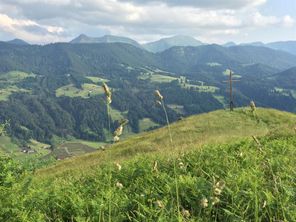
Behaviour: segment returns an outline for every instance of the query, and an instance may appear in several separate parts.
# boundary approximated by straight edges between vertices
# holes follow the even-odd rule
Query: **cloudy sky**
[[[68,41],[82,33],[91,36],[101,36],[105,34],[110,34],[130,37],[142,43],[174,35],[189,35],[208,43],[222,43],[230,41],[234,41],[238,43],[260,41],[267,42],[285,40],[296,40],[296,0],[0,0],[0,40],[9,40],[15,38],[20,38],[32,43],[41,44],[60,41]]]

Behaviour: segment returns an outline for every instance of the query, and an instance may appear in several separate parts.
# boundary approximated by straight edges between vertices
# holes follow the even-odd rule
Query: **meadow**
[[[224,110],[189,117],[170,125],[174,144],[170,143],[167,127],[132,136],[128,139],[88,154],[57,162],[41,169],[36,169],[34,174],[27,171],[11,160],[9,168],[6,161],[4,170],[1,175],[1,204],[0,217],[1,221],[292,221],[296,220],[295,187],[296,139],[294,130],[296,115],[269,109],[257,109],[257,115],[253,115],[247,107],[231,112]],[[176,196],[176,183],[178,192]]]

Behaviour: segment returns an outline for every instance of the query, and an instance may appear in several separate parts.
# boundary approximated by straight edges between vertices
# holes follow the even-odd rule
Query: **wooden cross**
[[[232,79],[233,75],[232,69],[231,71],[230,69],[229,76],[229,80],[225,81],[222,82],[225,82],[229,83],[229,103],[230,111],[233,111],[234,107],[233,91],[232,85],[233,87],[233,82],[239,81],[241,80],[234,80]]]

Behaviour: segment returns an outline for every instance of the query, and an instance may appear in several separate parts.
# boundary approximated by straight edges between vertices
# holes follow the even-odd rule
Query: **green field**
[[[73,139],[75,140],[71,140],[71,142],[76,143],[80,143],[96,149],[100,148],[102,146],[106,145],[106,142],[89,141],[85,140],[77,139]]]
[[[36,75],[31,73],[31,74],[19,71],[12,71],[7,73],[1,74],[0,75],[0,82],[3,82],[11,84],[12,83],[16,83],[21,81],[29,77],[35,77]]]
[[[229,76],[230,72],[229,68],[228,70],[227,68],[223,73],[224,76]],[[239,78],[243,77],[241,75],[233,73],[232,77],[235,78],[239,79]]]
[[[275,86],[274,91],[280,94],[285,96],[289,96],[292,95],[296,100],[296,90],[289,89],[285,89],[277,87],[276,88]]]
[[[2,152],[10,155],[18,155],[20,153],[20,149],[18,145],[14,143],[13,142],[10,137],[6,136],[0,136],[0,150],[2,150]]]
[[[221,64],[219,63],[213,62],[211,63],[207,63],[208,66],[213,67],[221,66]]]
[[[49,149],[48,151],[49,146],[50,145],[39,142],[35,140],[30,140],[30,142],[26,145],[29,146],[36,152],[29,154],[23,153],[21,149],[23,147],[22,146],[17,144],[13,141],[12,141],[10,137],[6,136],[0,136],[0,150],[7,155],[14,157],[20,160],[26,156],[38,157],[43,156],[44,156],[50,153]]]
[[[218,89],[219,91],[219,88],[214,86],[201,85],[197,85],[185,83],[186,84],[181,84],[181,87],[184,88],[190,89],[193,88],[193,89],[199,91],[197,92],[202,92],[215,93]]]
[[[96,149],[92,147],[82,143],[71,142],[67,142],[62,144],[55,149],[53,151],[51,154],[53,156],[57,159],[64,159],[70,157],[72,157],[95,151]]]
[[[91,96],[96,95],[100,95],[104,94],[103,88],[100,86],[94,84],[90,84],[86,83],[82,85],[82,89],[79,89],[77,88],[73,85],[72,84],[61,87],[56,90],[56,95],[57,97],[62,96],[74,97],[78,97],[89,98],[89,94]]]
[[[185,113],[184,108],[184,106],[183,105],[171,104],[166,105],[171,109],[178,113],[179,114],[184,114]]]
[[[148,80],[154,83],[168,83],[178,79],[177,77],[174,77],[166,75],[159,74],[155,73],[150,73],[152,74],[143,74],[137,78],[143,80]]]
[[[100,78],[101,77],[90,76],[85,77],[87,78],[92,81],[92,82],[96,84],[105,82],[105,83],[109,81],[108,79]]]
[[[117,120],[121,120],[126,118],[126,112],[122,112],[111,107],[110,108],[110,114],[111,118],[113,121]]]
[[[11,72],[0,74],[0,83],[2,84],[2,88],[0,88],[0,101],[4,101],[8,100],[9,96],[14,93],[30,93],[31,91],[29,90],[20,88],[15,85],[16,83],[20,82],[25,79],[29,77],[35,77],[35,74],[29,74],[24,72],[16,71],[11,71]]]
[[[157,127],[160,125],[156,123],[149,118],[144,118],[140,120],[139,123],[139,127],[141,132],[144,131],[149,130],[151,128]]]
[[[5,88],[0,89],[0,101],[4,101],[8,100],[8,98],[11,94],[19,92],[20,93],[30,93],[30,90],[22,89],[23,88],[19,88],[16,86],[12,85]]]

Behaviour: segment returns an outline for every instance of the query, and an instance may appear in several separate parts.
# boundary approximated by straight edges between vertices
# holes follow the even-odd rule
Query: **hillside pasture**
[[[56,96],[58,97],[62,96],[75,97],[89,98],[89,94],[90,96],[97,95],[103,95],[104,93],[103,88],[100,86],[93,84],[86,83],[82,84],[82,89],[77,88],[72,84],[67,85],[59,88],[56,90]]]

